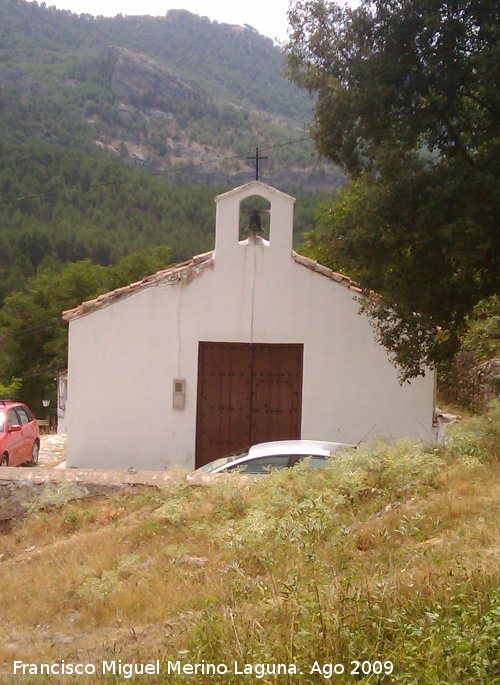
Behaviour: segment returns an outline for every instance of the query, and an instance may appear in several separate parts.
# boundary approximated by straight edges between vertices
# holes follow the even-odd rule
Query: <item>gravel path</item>
[[[66,457],[66,435],[51,434],[49,435],[40,435],[41,442],[39,460],[39,467],[45,467],[52,468],[64,462]]]

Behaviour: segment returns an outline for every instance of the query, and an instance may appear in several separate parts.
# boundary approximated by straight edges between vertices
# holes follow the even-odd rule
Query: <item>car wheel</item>
[[[33,444],[32,451],[32,455],[31,464],[33,465],[37,465],[39,457],[39,452],[40,448],[39,444],[36,440]]]
[[[7,467],[9,462],[7,454],[3,454],[3,455],[0,462],[0,467]]]

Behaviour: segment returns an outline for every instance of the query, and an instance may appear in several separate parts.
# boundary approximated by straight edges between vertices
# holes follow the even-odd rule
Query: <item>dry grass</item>
[[[426,633],[430,652],[437,650],[432,621],[455,640],[452,606],[461,591],[469,612],[487,612],[487,596],[495,586],[499,563],[499,465],[491,456],[491,437],[485,459],[466,459],[459,443],[437,453],[424,454],[417,447],[382,448],[375,456],[359,452],[325,474],[301,472],[274,475],[256,482],[228,478],[202,488],[177,482],[160,491],[146,489],[133,495],[74,503],[49,511],[36,512],[0,532],[0,582],[3,589],[0,613],[3,639],[0,643],[0,681],[14,683],[8,673],[14,659],[32,662],[98,660],[110,657],[141,660],[174,658],[183,648],[204,659],[309,659],[332,654],[353,656],[352,649],[392,649],[403,664],[401,644],[405,644],[407,670],[423,668],[410,628]],[[393,681],[435,683],[430,675]],[[461,673],[445,682],[479,682]],[[471,436],[464,441],[469,455]],[[440,661],[441,677],[446,670]]]
[[[75,649],[80,652],[80,644],[94,647],[93,636],[100,642],[102,630],[111,640],[115,632],[119,634],[135,626],[154,624],[177,617],[182,612],[193,611],[220,586],[220,556],[212,545],[194,535],[187,539],[182,525],[164,525],[155,513],[161,503],[157,500],[138,508],[139,496],[124,495],[116,499],[73,504],[56,511],[34,514],[14,527],[2,538],[0,552],[5,555],[0,566],[0,581],[3,587],[10,585],[13,591],[3,594],[0,611],[4,634],[10,637],[0,646],[0,661],[4,663],[15,658],[23,659],[61,656],[60,645],[53,644],[55,634],[74,637]],[[178,558],[187,554],[209,557],[209,563],[201,568],[177,563]],[[24,634],[30,635],[34,626],[37,630],[37,648],[33,648],[32,639],[24,640]]]

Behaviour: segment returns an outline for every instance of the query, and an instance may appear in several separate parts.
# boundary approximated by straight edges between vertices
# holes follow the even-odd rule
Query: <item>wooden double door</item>
[[[256,344],[199,342],[196,444],[196,467],[218,458],[260,442],[287,439],[300,439],[301,430],[303,344]]]

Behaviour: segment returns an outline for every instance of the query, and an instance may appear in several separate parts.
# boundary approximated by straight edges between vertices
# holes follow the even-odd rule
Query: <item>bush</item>
[[[479,302],[467,320],[466,329],[460,339],[460,349],[455,358],[443,385],[443,393],[446,400],[452,402],[457,403],[475,411],[484,411],[489,402],[499,395],[500,386],[500,296],[493,296]]]
[[[487,413],[483,415],[471,417],[462,424],[456,424],[450,428],[450,433],[447,439],[448,450],[453,458],[457,458],[464,463],[475,464],[486,461],[498,460],[500,456],[500,400],[496,400],[490,403]]]

